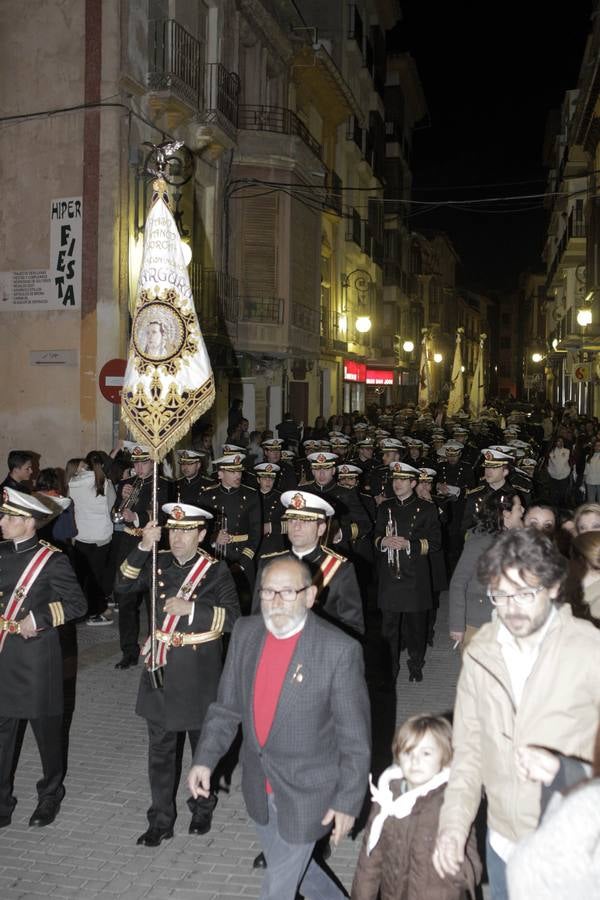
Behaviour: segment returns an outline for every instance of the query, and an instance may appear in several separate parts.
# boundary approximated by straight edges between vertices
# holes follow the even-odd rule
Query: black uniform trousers
[[[147,720],[149,742],[148,769],[152,802],[147,814],[150,827],[165,830],[173,826],[176,816],[176,806],[175,801],[181,774],[183,752],[186,731],[167,731],[155,722]],[[200,734],[200,729],[187,731],[193,758]]]
[[[138,659],[140,651],[139,641],[140,635],[140,609],[143,601],[145,603],[148,622],[150,622],[150,597],[148,592],[123,593],[114,588],[113,595],[118,604],[118,617],[120,646],[123,656]],[[116,546],[117,569],[133,548],[137,546],[140,540],[124,533],[116,533],[113,538],[113,542]]]
[[[42,765],[42,778],[38,781],[36,786],[39,800],[50,799],[60,801],[64,793],[62,786],[64,775],[63,752],[63,715],[42,717],[29,720],[38,748]],[[16,798],[12,795],[15,766],[15,752],[21,719],[2,717],[0,721],[0,817],[10,816],[16,804]]]
[[[382,610],[381,634],[389,652],[388,671],[391,677],[395,682],[399,669],[399,660],[401,648],[406,647],[408,654],[408,667],[410,671],[420,670],[424,663],[428,630],[428,611],[408,612],[402,612],[395,610]]]

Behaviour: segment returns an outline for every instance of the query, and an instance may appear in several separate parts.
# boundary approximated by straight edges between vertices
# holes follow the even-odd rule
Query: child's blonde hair
[[[401,753],[410,752],[421,740],[427,733],[431,734],[442,750],[442,767],[446,767],[452,759],[452,727],[446,718],[428,713],[423,713],[409,718],[396,730],[392,745],[392,751],[394,760],[397,764]]]

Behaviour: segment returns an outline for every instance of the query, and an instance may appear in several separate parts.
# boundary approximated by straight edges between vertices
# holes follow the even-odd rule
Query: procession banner
[[[469,405],[469,410],[471,418],[478,418],[483,407],[484,401],[484,383],[485,371],[483,363],[484,359],[483,355],[484,351],[484,345],[486,338],[486,334],[480,334],[479,352],[475,371],[471,387]]]
[[[169,208],[165,182],[160,178],[153,184],[154,194],[145,227],[143,255],[136,296],[127,365],[122,391],[122,418],[136,440],[149,446],[153,460],[160,460],[189,430],[194,421],[214,404],[215,391],[213,373],[196,312],[182,244],[174,218]]]
[[[453,416],[463,408],[464,402],[464,380],[461,345],[464,328],[458,327],[456,337],[456,343],[452,375],[452,380],[450,393],[448,401],[447,414],[449,417]]]
[[[431,380],[430,339],[428,329],[423,329],[423,335],[421,345],[421,355],[419,375],[418,406],[424,408],[428,406],[431,401]]]

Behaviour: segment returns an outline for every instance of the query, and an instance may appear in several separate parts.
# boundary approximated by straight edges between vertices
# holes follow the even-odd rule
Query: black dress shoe
[[[213,793],[208,798],[198,797],[197,799],[191,798],[188,799],[188,806],[193,815],[188,830],[189,834],[202,835],[208,833],[211,829],[213,813],[217,803],[217,795]]]
[[[52,798],[48,798],[39,802],[29,821],[29,827],[44,827],[52,823],[55,819],[60,809],[61,804],[61,800],[57,800]]]
[[[261,851],[255,858],[252,865],[253,869],[267,869],[267,864],[266,859],[263,853]]]
[[[151,847],[158,847],[163,840],[173,838],[173,827],[162,829],[151,827],[137,839],[136,844]]]
[[[421,668],[415,668],[410,670],[409,678],[409,682],[422,682],[423,678],[423,674]]]
[[[124,670],[134,666],[137,666],[138,662],[138,657],[126,656],[124,655],[120,661],[114,665],[117,670],[118,669]]]

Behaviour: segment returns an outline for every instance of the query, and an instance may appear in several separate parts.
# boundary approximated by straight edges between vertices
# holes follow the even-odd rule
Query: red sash
[[[207,574],[208,569],[218,561],[203,555],[194,565],[177,592],[176,597],[183,598],[187,600],[195,588]],[[168,614],[164,618],[160,631],[169,635],[173,634],[181,616]],[[168,645],[162,642],[158,642],[156,658],[157,667],[166,666]],[[150,665],[151,656],[150,651],[150,636],[144,646],[142,652],[145,656],[146,666]]]
[[[329,583],[341,565],[344,560],[328,554],[327,553],[325,559],[323,560],[313,578],[313,583],[317,588],[317,597]]]
[[[6,608],[4,618],[6,622],[16,622],[16,618],[33,584],[50,558],[57,550],[48,546],[42,546],[35,554],[25,569],[14,589]],[[0,652],[2,651],[6,637],[12,631],[8,628],[0,634]]]

